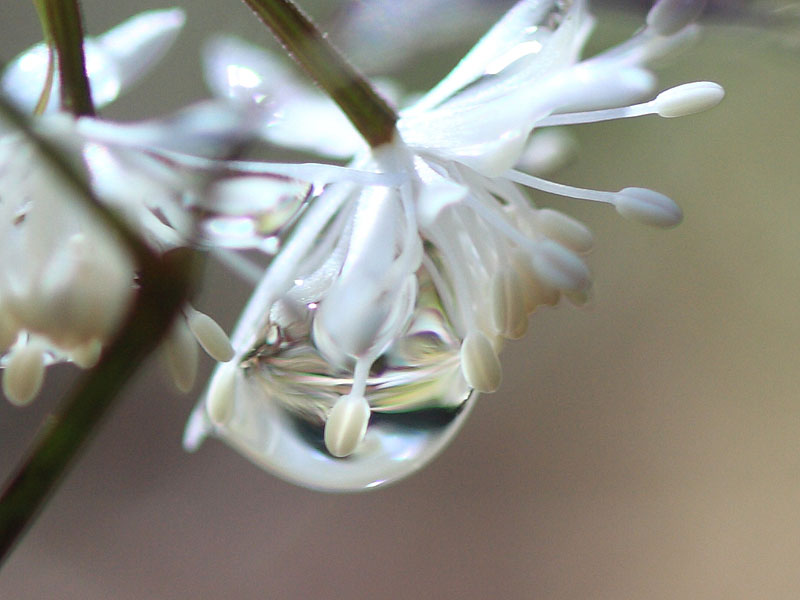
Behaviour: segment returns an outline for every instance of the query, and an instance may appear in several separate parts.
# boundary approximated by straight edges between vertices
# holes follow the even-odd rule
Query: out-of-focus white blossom
[[[88,210],[74,188],[24,134],[12,131],[0,136],[0,352],[3,392],[14,404],[26,404],[38,393],[46,364],[67,360],[85,369],[95,364],[132,304],[136,291],[136,267],[122,244]],[[88,118],[79,120],[50,108],[48,114],[33,121],[35,132],[56,144],[87,181],[97,198],[122,216],[158,252],[186,244],[192,234],[192,218],[183,205],[185,196],[191,196],[192,180],[147,153],[146,143],[158,137],[174,142],[188,127],[157,121],[126,127]],[[141,14],[86,44],[90,81],[96,102],[106,104],[137,79],[162,56],[184,22],[183,11],[172,9]],[[206,316],[187,306],[184,311],[188,327],[180,318],[174,329],[190,331],[188,343],[176,333],[169,337],[165,352],[179,388],[190,388],[196,369],[196,338],[216,359],[228,360],[232,353],[225,334]],[[47,65],[46,50],[41,44],[20,55],[2,74],[2,87],[22,109],[31,110],[42,91]],[[102,138],[116,132],[111,142]],[[57,88],[50,96],[58,98]]]
[[[91,82],[92,99],[96,107],[100,108],[110,103],[147,73],[167,52],[175,40],[185,21],[184,10],[177,8],[144,12],[129,19],[99,36],[85,38],[84,46],[87,74]],[[8,63],[0,78],[0,87],[5,95],[24,111],[33,111],[45,87],[50,51],[45,43],[40,43],[25,51]],[[54,76],[54,89],[46,108],[48,112],[58,111],[58,99],[59,76],[56,69]]]
[[[310,487],[344,490],[370,488],[412,473],[439,451],[461,425],[476,391],[493,392],[501,382],[499,355],[504,339],[523,336],[531,312],[564,296],[584,302],[592,280],[582,257],[591,247],[592,235],[584,225],[557,211],[536,208],[517,184],[546,192],[610,204],[627,218],[665,228],[679,223],[682,211],[665,195],[635,186],[612,192],[581,189],[548,181],[514,169],[543,128],[649,114],[680,116],[713,106],[723,97],[722,87],[709,81],[681,86],[654,96],[656,79],[646,64],[695,38],[698,30],[685,3],[659,1],[644,28],[627,41],[587,60],[579,57],[594,22],[585,1],[522,0],[490,30],[445,79],[401,113],[394,142],[368,151],[336,107],[263,52],[228,37],[215,40],[206,58],[207,78],[216,95],[259,110],[252,126],[268,141],[340,157],[353,156],[351,177],[330,177],[332,171],[307,165],[311,194],[288,194],[297,200],[297,211],[274,236],[253,236],[251,246],[274,255],[234,333],[235,361],[220,368],[186,428],[185,446],[195,448],[208,433],[217,435],[277,474]],[[250,198],[253,215],[270,212],[264,207],[281,196]],[[365,184],[369,172],[384,176],[386,180]]]

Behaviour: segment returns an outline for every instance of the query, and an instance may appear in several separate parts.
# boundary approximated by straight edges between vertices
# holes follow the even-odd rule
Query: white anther
[[[511,264],[518,275],[521,284],[526,312],[530,315],[539,305],[546,305],[553,306],[558,303],[560,293],[556,288],[547,285],[543,283],[540,277],[534,272],[529,255],[518,249],[511,254]]]
[[[495,330],[501,335],[510,339],[520,339],[526,334],[528,322],[523,286],[521,279],[513,268],[500,268],[493,278],[491,288],[492,304],[492,320]]]
[[[360,395],[346,395],[340,397],[334,404],[328,415],[324,430],[324,439],[327,450],[335,457],[346,457],[353,453],[365,436],[370,415],[370,407],[366,399]]]
[[[683,216],[680,207],[670,198],[658,192],[644,188],[630,187],[622,190],[615,195],[614,205],[618,213],[628,219],[652,226],[667,228],[677,226],[681,221]]]
[[[561,290],[576,291],[587,289],[591,280],[589,270],[579,256],[563,246],[551,240],[545,240],[538,243],[532,255],[532,265],[534,270],[546,284]]]
[[[232,415],[235,404],[237,365],[229,362],[219,367],[215,372],[211,380],[205,400],[206,413],[212,422],[218,425],[223,425],[228,422]]]
[[[646,20],[647,25],[660,35],[667,36],[676,33],[698,18],[706,5],[706,0],[657,0],[648,13]]]
[[[186,310],[186,317],[188,326],[194,336],[206,352],[214,359],[220,362],[228,362],[234,357],[234,351],[227,335],[220,325],[213,319],[209,316],[196,310],[192,307],[187,305]]]
[[[723,99],[725,93],[723,87],[714,82],[702,81],[683,84],[661,92],[652,102],[653,107],[660,116],[669,118],[685,116],[704,111],[714,107]]]
[[[102,344],[99,340],[95,339],[76,347],[70,351],[69,356],[72,362],[81,368],[88,369],[96,365],[102,353]]]
[[[496,391],[500,384],[502,374],[499,359],[489,339],[481,331],[470,331],[463,340],[460,351],[462,373],[469,386],[478,391],[488,393]]]
[[[177,388],[182,392],[187,392],[192,388],[197,374],[198,354],[198,345],[184,318],[177,317],[162,346],[164,357],[171,376]]]
[[[543,234],[571,250],[580,253],[588,252],[593,244],[593,236],[590,230],[581,222],[558,211],[550,209],[541,209],[536,214],[537,223]]]
[[[11,403],[18,406],[28,405],[38,393],[42,385],[44,374],[44,350],[41,344],[36,342],[30,342],[16,347],[9,354],[7,365],[3,373],[2,382],[3,392]]]

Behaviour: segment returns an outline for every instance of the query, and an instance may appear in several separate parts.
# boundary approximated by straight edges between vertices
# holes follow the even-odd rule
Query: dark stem
[[[374,147],[390,142],[394,135],[397,116],[391,107],[332,45],[307,16],[290,0],[243,0],[268,27],[294,59],[340,107],[368,143]]]
[[[44,20],[43,27],[49,35],[56,52],[60,83],[62,109],[76,115],[94,116],[95,111],[91,96],[83,49],[84,36],[80,9],[77,0],[40,0],[42,3]]]

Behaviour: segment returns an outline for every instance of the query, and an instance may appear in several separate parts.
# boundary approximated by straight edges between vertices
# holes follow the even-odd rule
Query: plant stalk
[[[394,138],[397,114],[330,42],[327,37],[314,24],[291,0],[243,0],[269,28],[288,53],[307,73],[337,104],[368,143],[374,148],[389,142]]]

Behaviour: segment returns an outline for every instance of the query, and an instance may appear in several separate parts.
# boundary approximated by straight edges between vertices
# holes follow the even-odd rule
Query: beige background
[[[584,127],[577,131],[582,147],[579,163],[557,174],[558,180],[605,189],[642,185],[668,193],[683,204],[687,221],[675,231],[655,231],[624,221],[603,207],[539,198],[584,219],[596,232],[597,246],[590,260],[596,279],[593,305],[580,311],[567,305],[535,315],[527,339],[506,347],[503,386],[496,394],[482,398],[461,435],[432,466],[396,486],[360,495],[324,495],[294,487],[263,473],[219,443],[209,443],[195,456],[181,452],[180,433],[195,396],[174,395],[157,364],[143,372],[0,575],[0,598],[16,599],[420,598],[660,599],[793,600],[800,597],[800,317],[800,209],[799,126],[800,55],[775,34],[713,30],[702,46],[663,71],[665,84],[709,78],[725,84],[729,97],[712,113],[671,121],[654,118]],[[166,111],[204,95],[195,58],[199,41],[214,30],[243,31],[256,41],[264,36],[242,6],[188,1],[189,27],[177,50],[146,83],[107,114],[135,117]],[[0,405],[0,476],[7,473],[72,372],[64,367],[48,374],[50,394],[25,411]],[[4,5],[2,53],[6,58],[38,37],[30,6],[17,2]],[[242,285],[230,294],[229,274],[214,269],[202,305],[230,327],[248,291]],[[152,2],[130,4],[84,1],[90,27],[97,32]],[[614,37],[633,30],[637,23],[610,14]]]

